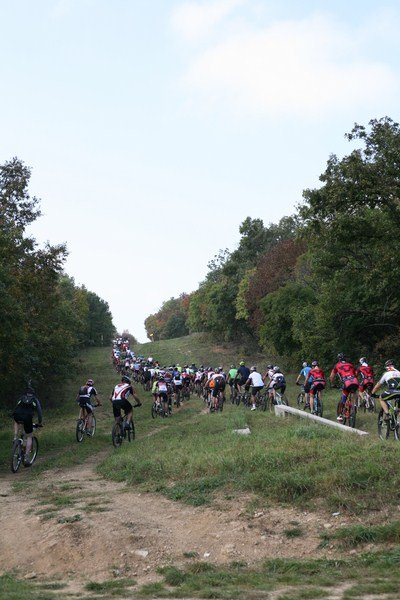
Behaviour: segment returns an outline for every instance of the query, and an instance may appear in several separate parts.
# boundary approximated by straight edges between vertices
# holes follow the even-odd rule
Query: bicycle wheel
[[[112,442],[115,448],[120,447],[123,441],[123,438],[122,427],[120,423],[114,423],[113,427],[112,428]]]
[[[76,438],[78,443],[82,442],[84,438],[84,421],[83,419],[79,419],[77,422],[76,427]]]
[[[384,440],[385,438],[384,434],[383,421],[383,409],[380,409],[378,416],[378,420],[377,424],[378,430],[378,435],[380,439]]]
[[[156,404],[154,403],[153,402],[151,409],[151,415],[153,419],[155,419],[158,413],[157,410]]]
[[[241,400],[242,399],[241,394],[239,394],[236,390],[235,401],[236,406],[240,406]]]
[[[90,433],[90,434],[92,438],[95,434],[96,428],[96,419],[94,414],[92,414],[92,425]]]
[[[303,393],[299,393],[297,397],[297,405],[300,409],[301,406],[304,402],[304,395]]]
[[[13,443],[11,457],[11,468],[12,472],[16,473],[18,470],[21,464],[22,460],[22,447],[21,440],[19,439],[15,439]]]
[[[393,429],[394,439],[397,441],[399,441],[400,437],[400,425],[398,421],[396,416],[394,416],[392,417],[393,423]]]
[[[39,444],[38,443],[38,439],[35,437],[33,437],[32,440],[32,445],[29,463],[28,461],[29,466],[33,465],[38,453],[38,448]],[[25,458],[26,460],[26,455]]]
[[[281,397],[281,404],[288,406],[289,406],[289,402],[287,396],[283,394]]]
[[[133,420],[132,422],[131,420],[130,427],[127,431],[127,437],[129,443],[135,439],[135,428]]]
[[[316,412],[317,416],[322,417],[323,415],[323,404],[321,400],[319,398],[318,401],[317,408]]]
[[[267,408],[267,399],[266,395],[261,395],[259,400],[260,404],[260,407],[261,411],[265,412]]]
[[[350,410],[349,422],[349,426],[352,428],[355,428],[356,419],[356,415],[357,409],[355,406],[352,406]]]

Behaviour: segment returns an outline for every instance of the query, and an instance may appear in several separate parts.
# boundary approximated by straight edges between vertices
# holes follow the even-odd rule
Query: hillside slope
[[[168,365],[177,363],[181,365],[195,363],[196,365],[213,366],[222,366],[226,369],[232,364],[237,365],[241,360],[245,361],[247,365],[256,364],[260,369],[264,369],[267,362],[276,362],[277,358],[263,355],[255,349],[249,351],[240,344],[232,342],[225,342],[217,344],[204,334],[199,333],[195,333],[184,337],[138,344],[134,349],[137,354],[147,357],[152,356],[164,364]]]

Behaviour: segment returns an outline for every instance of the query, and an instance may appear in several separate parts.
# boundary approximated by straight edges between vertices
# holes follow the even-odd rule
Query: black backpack
[[[33,394],[29,393],[25,393],[24,396],[23,394],[18,402],[25,406],[31,406],[33,405],[35,401],[35,397]]]

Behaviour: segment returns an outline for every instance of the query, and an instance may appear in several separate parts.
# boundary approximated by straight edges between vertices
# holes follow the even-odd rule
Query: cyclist
[[[256,396],[258,392],[264,388],[264,384],[262,376],[257,370],[256,366],[252,366],[250,370],[250,374],[248,379],[245,385],[251,385],[252,405],[251,410],[256,410]]]
[[[218,410],[219,406],[223,401],[223,393],[225,389],[225,379],[222,373],[220,368],[216,368],[214,373],[211,377],[209,381],[209,388],[211,392],[212,399],[214,411]]]
[[[332,386],[336,375],[339,375],[342,383],[342,390],[341,399],[338,404],[337,409],[337,421],[343,421],[342,413],[348,397],[349,395],[353,395],[358,390],[359,384],[357,377],[355,368],[353,364],[347,360],[343,353],[339,353],[337,356],[338,361],[331,371],[330,378]]]
[[[310,394],[309,394],[311,386],[311,380],[308,376],[311,368],[307,362],[303,362],[301,371],[299,373],[296,380],[296,385],[301,385],[300,380],[302,377],[304,382],[303,385],[304,391],[306,395],[306,403],[305,408],[310,407]]]
[[[165,416],[172,414],[171,402],[171,398],[169,394],[169,387],[165,377],[161,376],[156,384],[156,389],[157,395],[159,399],[162,403]]]
[[[33,416],[36,411],[38,418],[38,424],[42,426],[42,408],[39,400],[32,386],[28,385],[25,390],[25,392],[19,399],[13,413],[14,425],[14,439],[16,439],[18,435],[18,425],[23,423],[24,430],[26,437],[25,466],[30,466],[29,456],[32,448],[33,426]]]
[[[250,370],[249,368],[245,366],[245,362],[240,360],[240,364],[236,375],[236,388],[240,393],[241,391],[241,387],[246,384],[250,374]]]
[[[364,391],[368,390],[370,392],[374,385],[374,373],[372,367],[368,365],[366,357],[359,358],[360,365],[357,370],[357,374],[360,378],[359,389],[359,403],[361,403]]]
[[[132,418],[132,413],[133,409],[132,405],[128,400],[128,398],[131,394],[136,401],[135,407],[141,406],[142,404],[139,398],[136,394],[129,377],[124,374],[121,378],[121,382],[117,384],[111,394],[110,399],[112,403],[114,417],[116,422],[121,418],[121,409],[123,409],[126,420],[126,428],[129,429]]]
[[[400,399],[400,371],[393,365],[393,360],[390,359],[385,362],[385,367],[386,371],[375,385],[372,390],[371,394],[373,395],[386,383],[387,388],[381,395],[379,399],[382,408],[384,412],[385,421],[389,419],[389,410],[387,401],[395,398],[398,402]]]
[[[85,419],[86,415],[88,415],[88,423],[87,434],[91,436],[92,422],[92,416],[94,407],[92,403],[92,399],[96,399],[96,406],[102,406],[97,396],[97,392],[94,386],[94,382],[92,379],[88,379],[85,385],[80,387],[77,396],[76,400],[80,407],[79,419]]]
[[[313,361],[310,369],[308,373],[306,378],[305,385],[309,385],[310,405],[311,414],[315,414],[314,407],[314,396],[316,392],[319,392],[319,396],[322,401],[322,391],[326,386],[326,380],[324,372],[319,366],[317,361]]]
[[[279,366],[273,366],[273,375],[271,379],[269,387],[272,392],[273,400],[275,404],[276,397],[276,391],[279,391],[283,395],[286,389],[286,381],[284,376]]]
[[[234,402],[234,395],[233,391],[234,389],[235,381],[238,371],[238,369],[232,364],[228,373],[227,378],[227,382],[230,387],[230,395],[232,403]]]

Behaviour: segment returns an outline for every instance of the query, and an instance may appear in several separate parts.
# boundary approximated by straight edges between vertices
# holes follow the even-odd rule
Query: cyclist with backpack
[[[18,425],[23,424],[26,437],[25,466],[30,466],[31,463],[29,457],[32,447],[33,425],[33,417],[36,411],[38,418],[38,422],[39,426],[42,426],[42,408],[39,400],[32,386],[28,385],[24,394],[20,397],[12,415],[14,420],[14,439],[16,439],[18,435]]]

